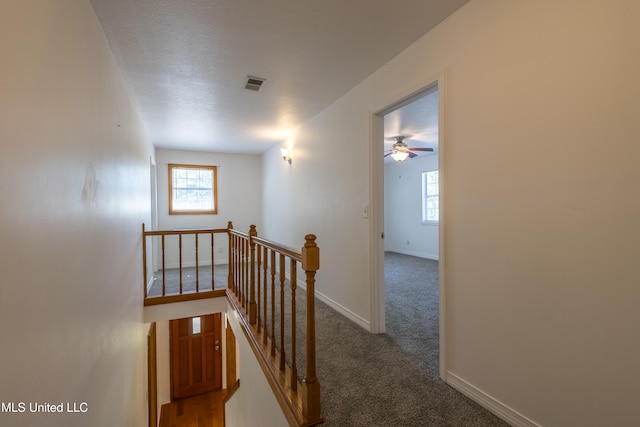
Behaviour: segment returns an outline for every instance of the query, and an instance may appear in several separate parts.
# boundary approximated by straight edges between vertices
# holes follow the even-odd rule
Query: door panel
[[[189,318],[174,320],[170,321],[171,331],[172,396],[173,399],[179,399],[215,390],[220,389],[222,384],[221,368],[222,367],[220,337],[221,333],[221,313],[197,317],[200,321],[199,325]]]

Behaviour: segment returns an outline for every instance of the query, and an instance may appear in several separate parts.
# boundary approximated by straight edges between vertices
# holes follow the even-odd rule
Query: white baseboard
[[[370,322],[333,300],[320,292],[316,289],[315,296],[316,294],[316,298],[320,300],[347,318],[360,326],[366,330],[370,332]],[[298,279],[298,287],[306,291],[306,282]]]
[[[439,257],[438,254],[427,254],[419,252],[415,252],[399,249],[390,248],[386,248],[384,252],[391,252],[412,256],[439,261]]]
[[[368,331],[371,331],[370,326],[370,322],[333,300],[320,292],[316,288],[315,293],[316,298],[328,305],[336,311],[363,328]],[[306,281],[301,279],[297,279],[297,288],[298,288],[306,292]],[[290,280],[290,276],[288,272],[284,274],[287,280]],[[276,269],[276,275],[280,271]]]
[[[448,371],[446,372],[445,382],[462,393],[510,424],[516,427],[542,427],[535,422],[474,386],[458,376]]]

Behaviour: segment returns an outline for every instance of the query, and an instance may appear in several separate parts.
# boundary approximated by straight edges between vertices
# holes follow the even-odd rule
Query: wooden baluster
[[[234,236],[236,248],[235,249],[236,251],[235,256],[236,260],[235,269],[236,269],[235,274],[235,290],[238,301],[240,301],[241,295],[241,263],[240,265],[241,259],[240,255],[241,251],[241,241],[238,235]]]
[[[195,268],[196,288],[196,293],[200,292],[199,291],[199,274],[198,269],[199,271],[198,262],[198,233],[195,233]]]
[[[166,235],[162,234],[162,240],[161,244],[162,248],[162,296],[166,296],[165,277],[165,269],[166,271],[165,264],[165,236]]]
[[[243,238],[242,241],[243,242],[242,249],[243,247],[242,254],[242,267],[243,265],[242,272],[242,305],[245,309],[245,313],[249,312],[248,311],[248,307],[247,302],[248,302],[247,293],[248,287],[247,282],[248,284],[247,275],[248,271],[247,270],[248,263],[247,262],[247,239]]]
[[[230,220],[227,227],[228,241],[228,277],[227,286],[229,289],[233,289],[234,275],[233,277],[234,267],[233,252],[234,248],[233,243],[233,236],[231,233],[233,226]]]
[[[233,292],[237,294],[236,289],[236,283],[238,279],[238,277],[236,273],[237,271],[237,261],[236,256],[237,250],[236,243],[236,235],[232,236],[233,247],[232,260],[233,267],[231,275],[233,279],[232,282],[232,286]]]
[[[182,271],[182,234],[179,234],[179,294],[181,295],[183,292]]]
[[[279,267],[280,273],[280,325],[280,371],[285,371],[285,358],[284,335],[284,328],[285,324],[284,319],[285,315],[284,296],[285,272],[285,258],[283,254],[279,254],[279,259],[280,263]]]
[[[213,267],[215,264],[213,257],[214,249],[213,240],[213,236],[214,234],[212,230],[211,235],[211,290],[213,290],[216,288],[216,284],[214,279],[213,276],[215,276],[213,269]]]
[[[292,391],[297,392],[297,381],[298,377],[297,373],[296,352],[296,337],[297,333],[296,328],[296,299],[297,277],[297,264],[294,259],[290,259],[290,276],[291,298],[291,329],[292,333],[291,340],[291,359],[292,361],[290,382]]]
[[[245,311],[248,315],[249,311],[249,264],[250,266],[249,259],[249,252],[250,254],[249,245],[249,241],[246,237],[244,240],[244,301]]]
[[[261,312],[261,284],[261,272],[262,252],[260,246],[257,246],[256,259],[256,272],[257,270],[256,279],[256,310],[257,314],[256,319],[256,328],[258,334],[260,334],[262,329]]]
[[[249,302],[248,310],[249,312],[249,321],[252,325],[256,323],[256,294],[255,287],[256,283],[255,276],[255,243],[253,238],[257,236],[256,225],[251,225],[250,227],[248,243],[250,247],[250,251],[249,256],[250,259],[248,267],[249,269],[249,296],[248,294]]]
[[[276,339],[275,334],[275,264],[276,256],[275,251],[271,250],[271,339],[272,337],[271,346],[271,357],[275,356],[275,343]]]
[[[320,416],[320,384],[317,377],[316,368],[315,337],[315,276],[316,272],[319,268],[319,249],[316,243],[316,235],[310,234],[304,237],[306,241],[302,251],[302,267],[305,271],[307,288],[306,295],[307,303],[306,324],[307,328],[306,347],[306,377],[303,386],[302,411],[304,416],[308,419],[318,419]]]
[[[238,249],[236,245],[237,243],[237,238],[234,234],[233,239],[233,274],[232,272],[233,280],[233,284],[232,282],[233,290],[234,293],[237,297],[237,282],[238,278],[237,271],[237,251]]]
[[[236,236],[238,248],[238,254],[236,255],[238,258],[238,278],[236,279],[238,290],[238,300],[240,301],[240,305],[242,305],[242,249],[243,241],[240,236]]]
[[[234,236],[236,244],[236,273],[235,278],[236,296],[240,301],[241,295],[241,273],[240,275],[241,269],[241,241],[239,236]]]
[[[241,296],[241,291],[240,287],[241,281],[241,273],[240,275],[241,267],[240,263],[241,259],[240,257],[241,247],[241,242],[238,236],[234,236],[235,244],[235,260],[236,258],[235,267],[235,290],[236,296],[239,300]]]
[[[236,279],[235,277],[236,283],[236,297],[241,304],[241,286],[242,278],[241,274],[242,268],[241,263],[241,259],[242,241],[239,236],[235,235],[236,243]]]
[[[246,259],[247,255],[247,241],[243,236],[242,241],[242,305],[245,309],[245,314],[247,311],[247,264]]]
[[[143,279],[144,299],[148,298],[147,297],[147,263],[146,246],[145,225],[146,224],[142,223],[142,239],[143,261]]]
[[[268,290],[267,287],[268,283],[267,279],[268,259],[268,248],[264,246],[263,251],[263,288],[264,293],[263,297],[264,301],[263,306],[263,311],[264,315],[263,319],[264,323],[263,344],[267,345],[268,329],[267,306],[267,294]]]
[[[237,240],[238,250],[237,258],[238,256],[238,298],[242,307],[243,297],[243,278],[242,274],[243,270],[243,250],[244,240],[240,236],[236,236]]]

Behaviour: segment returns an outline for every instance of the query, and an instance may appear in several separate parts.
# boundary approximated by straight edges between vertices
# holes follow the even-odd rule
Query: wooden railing
[[[320,412],[320,384],[316,375],[315,340],[315,276],[319,266],[319,249],[314,235],[305,235],[305,244],[299,251],[259,237],[255,226],[251,226],[249,233],[238,232],[229,222],[229,278],[228,283],[231,299],[242,318],[243,329],[251,342],[257,357],[291,425],[310,426],[323,422]],[[304,334],[305,341],[304,358],[299,358],[297,336],[298,332],[297,293],[297,275],[299,264],[305,273],[306,307],[302,316],[306,326]],[[303,359],[305,375],[302,379],[298,375],[298,362]],[[289,274],[287,279],[287,266]]]
[[[144,294],[144,306],[221,296],[225,296],[224,286],[216,291],[214,275],[215,253],[214,247],[216,234],[225,234],[222,238],[226,238],[227,229],[203,229],[146,231],[144,223],[142,226],[143,242],[142,240],[143,260]],[[160,236],[160,256],[161,286],[161,291],[154,295],[148,295],[148,282],[147,239],[156,236]],[[183,236],[194,236],[194,242],[195,284],[194,289],[183,289],[183,253],[185,249],[183,243]],[[178,289],[174,292],[168,293],[166,273],[167,269],[166,260],[167,251],[166,246],[167,241],[170,236],[175,236],[178,244],[178,276],[177,283],[170,283],[174,286],[178,285]],[[200,235],[210,236],[210,255],[211,275],[210,282],[202,284],[199,276],[200,272]]]
[[[319,266],[319,249],[316,244],[314,235],[306,235],[304,245],[299,251],[259,237],[254,225],[247,234],[233,229],[230,221],[225,229],[146,231],[143,223],[144,306],[213,297],[226,296],[235,308],[243,330],[291,426],[311,426],[324,422],[320,412],[320,385],[316,372],[315,327],[315,276]],[[161,291],[156,290],[155,295],[148,295],[147,239],[160,236]],[[226,289],[220,286],[215,288],[214,269],[215,237],[224,233],[220,238],[228,238],[228,270],[226,276]],[[176,292],[167,292],[166,263],[166,241],[169,236],[178,239],[178,282]],[[195,271],[195,288],[183,288],[183,238],[187,235],[194,235]],[[202,234],[210,236],[211,266],[211,283],[201,287],[199,272],[199,238]],[[299,267],[304,273],[304,284],[306,291],[302,296],[297,295]],[[304,377],[299,377],[299,371],[304,372]],[[297,303],[304,298],[304,305]]]

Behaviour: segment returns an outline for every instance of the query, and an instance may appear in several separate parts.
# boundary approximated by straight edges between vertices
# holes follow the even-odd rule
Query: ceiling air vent
[[[253,90],[254,91],[258,91],[261,87],[265,80],[266,79],[256,77],[248,76],[248,78],[247,82],[245,86],[245,89]]]

